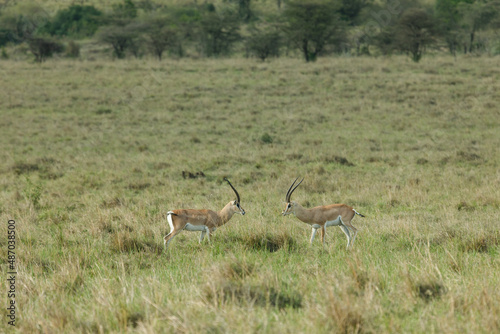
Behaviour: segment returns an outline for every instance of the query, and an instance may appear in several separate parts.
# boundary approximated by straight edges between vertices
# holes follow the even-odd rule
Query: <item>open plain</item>
[[[299,59],[278,59],[263,63],[248,59],[82,61],[50,60],[40,65],[14,60],[0,61],[0,259],[7,268],[7,221],[16,220],[17,318],[14,329],[3,315],[0,332],[37,333],[409,333],[491,333],[500,331],[500,75],[499,58],[429,56],[418,65],[402,55],[388,58],[324,58],[308,65]],[[306,178],[293,197],[305,207],[344,202],[367,216],[352,219],[359,232],[352,250],[346,250],[346,238],[339,228],[329,227],[324,247],[318,238],[309,246],[310,227],[291,216],[281,217],[287,188],[297,176]],[[237,215],[216,231],[210,242],[198,243],[198,233],[183,232],[172,241],[167,253],[163,253],[163,236],[168,233],[167,210],[188,208],[220,210],[235,195],[222,178],[227,177],[239,191],[246,216]],[[7,316],[7,294],[1,291],[0,306]]]

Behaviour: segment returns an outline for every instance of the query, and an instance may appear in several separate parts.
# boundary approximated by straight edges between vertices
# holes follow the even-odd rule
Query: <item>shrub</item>
[[[70,41],[67,46],[66,49],[66,56],[70,57],[71,58],[79,58],[80,54],[80,45],[73,41]]]
[[[272,136],[267,133],[265,133],[260,137],[260,141],[265,144],[269,144],[273,143],[274,140]]]
[[[424,48],[434,42],[434,23],[432,18],[425,10],[413,8],[404,12],[397,25],[395,31],[395,43],[396,48],[404,52],[408,52],[411,54],[413,62],[417,62],[421,59]]]
[[[308,1],[290,1],[287,6],[283,14],[286,21],[285,31],[288,38],[303,54],[306,61],[315,61],[318,55],[325,51],[327,46],[340,44],[342,33],[342,23],[335,2],[331,1],[324,2]]]
[[[9,57],[5,49],[5,48],[2,47],[0,57],[0,59],[5,59],[3,60],[9,59]]]
[[[251,9],[251,0],[230,0],[230,2],[237,4],[238,8],[238,12],[239,18],[243,20],[245,22],[247,22],[254,17],[254,13]]]
[[[58,11],[54,18],[43,27],[42,31],[51,34],[49,35],[66,36],[71,36],[86,37],[94,35],[102,21],[102,12],[92,6],[71,5],[70,7]]]
[[[145,23],[144,28],[144,32],[146,37],[145,41],[148,46],[156,57],[161,61],[162,60],[162,56],[165,50],[171,47],[174,47],[177,43],[177,34],[178,32],[176,26],[172,24],[168,17],[155,16],[149,18],[149,20]]]
[[[263,29],[253,28],[251,34],[248,38],[246,44],[248,51],[263,61],[267,58],[271,56],[278,57],[281,45],[281,36],[279,32],[271,30]]]
[[[3,28],[0,27],[0,46],[5,46],[5,45],[13,40],[12,32],[7,29]]]
[[[54,53],[58,53],[63,51],[63,45],[57,41],[47,38],[39,37],[29,38],[28,43],[30,50],[35,57],[35,61],[40,63],[53,56]]]
[[[137,10],[136,6],[133,1],[129,0],[124,0],[123,3],[113,5],[113,16],[129,19],[137,17]]]
[[[223,13],[209,12],[206,13],[201,20],[201,44],[204,54],[208,57],[229,54],[232,46],[240,37],[238,32],[239,28],[238,17],[229,11]]]
[[[8,7],[1,12],[0,19],[0,45],[3,45],[9,42],[17,43],[21,43],[31,38],[36,34],[40,27],[43,27],[49,19],[49,15],[40,5],[33,3],[23,3],[10,7]]]
[[[130,24],[125,26],[112,25],[114,26],[106,26],[101,28],[98,33],[98,40],[103,43],[111,45],[113,49],[113,55],[120,59],[125,58],[126,50],[134,46],[134,40],[137,36],[137,31],[135,28],[134,24]]]
[[[25,188],[23,192],[25,197],[33,206],[33,207],[38,208],[39,206],[43,188],[41,184],[34,184],[31,180],[31,179],[27,177],[26,180],[26,184]]]

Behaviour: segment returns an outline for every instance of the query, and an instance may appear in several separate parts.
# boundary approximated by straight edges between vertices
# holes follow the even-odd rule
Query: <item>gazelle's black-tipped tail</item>
[[[353,209],[353,210],[355,213],[356,214],[362,217],[364,217],[366,216],[362,214]]]

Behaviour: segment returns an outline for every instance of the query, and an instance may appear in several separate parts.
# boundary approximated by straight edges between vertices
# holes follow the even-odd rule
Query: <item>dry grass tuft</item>
[[[337,164],[350,167],[354,167],[356,165],[354,164],[344,157],[340,156],[327,156],[329,157],[324,157],[323,160],[325,163],[332,164]]]
[[[16,175],[27,174],[35,171],[39,171],[41,169],[40,168],[39,164],[35,163],[17,162],[11,167],[11,169]]]
[[[140,323],[144,321],[145,317],[143,311],[134,311],[129,309],[125,306],[122,305],[118,311],[117,312],[117,319],[122,330],[125,330],[129,328],[136,328],[139,324]]]
[[[478,154],[470,152],[459,151],[458,153],[457,151],[457,158],[459,161],[468,162],[477,162],[483,159],[478,155]]]
[[[114,198],[107,200],[103,200],[101,204],[101,207],[104,208],[112,208],[121,206],[125,205],[125,200],[121,198],[115,197]]]
[[[99,230],[102,232],[110,233],[115,233],[115,228],[111,222],[107,220],[102,220],[98,223],[99,225]]]
[[[157,253],[155,254],[160,254],[163,252],[163,248],[158,244],[151,241],[145,241],[133,236],[128,232],[118,232],[111,235],[111,240],[110,249],[115,252],[122,253],[139,252],[143,251]]]
[[[276,307],[280,309],[291,308],[302,308],[302,295],[297,292],[290,292],[281,290],[274,287],[270,287],[266,284],[251,285],[246,283],[228,280],[230,281],[212,282],[208,284],[205,290],[205,297],[208,302],[218,305],[228,302],[244,305],[253,305],[263,307]]]
[[[430,276],[423,277],[419,279],[414,279],[408,272],[406,275],[406,286],[409,294],[413,296],[421,299],[427,302],[432,301],[430,300],[438,299],[446,293],[448,289],[444,285],[440,279]]]
[[[195,172],[186,171],[182,171],[182,177],[185,179],[205,178],[205,174],[201,171]]]
[[[343,295],[339,296],[335,294],[330,289],[328,297],[327,311],[326,318],[331,319],[328,323],[333,330],[338,333],[364,333],[364,328],[365,320],[363,316],[362,308],[354,302],[354,298],[344,293]]]
[[[75,277],[67,282],[66,283],[64,287],[64,291],[67,293],[76,293],[79,289],[83,287],[84,283],[84,280],[81,274],[77,274],[76,277]]]
[[[136,328],[140,322],[144,320],[144,315],[141,313],[137,312],[133,312],[133,313],[127,315],[126,320],[127,324],[133,326],[131,327]]]
[[[349,262],[349,266],[353,284],[356,292],[360,292],[364,291],[367,286],[370,282],[370,277],[367,272],[361,264],[359,258],[357,257],[356,256],[355,261],[351,261]]]
[[[141,191],[146,189],[150,187],[152,185],[148,182],[138,182],[134,183],[131,183],[128,185],[128,189],[136,191]]]
[[[500,233],[494,233],[492,232],[485,235],[481,235],[470,238],[461,239],[459,242],[459,249],[464,252],[475,252],[484,253],[488,252],[492,248],[500,246]]]
[[[472,204],[470,204],[464,201],[461,201],[457,206],[457,210],[460,211],[474,211],[476,210],[476,206]]]
[[[249,276],[253,273],[254,269],[254,265],[250,264],[245,261],[232,260],[224,263],[218,266],[213,269],[214,277],[219,277],[220,279],[235,280],[240,280],[245,278]]]
[[[288,231],[285,231],[278,234],[273,234],[259,235],[253,234],[243,237],[236,237],[235,242],[239,242],[245,244],[249,248],[255,250],[262,251],[266,251],[271,253],[284,249],[288,251],[295,249],[297,246],[295,239],[291,237],[288,233]]]
[[[422,282],[416,283],[414,288],[418,296],[426,301],[430,301],[432,299],[438,298],[442,296],[447,290],[445,286],[442,283],[435,281],[431,282]]]
[[[270,306],[280,308],[302,308],[302,295],[295,291],[291,291],[284,286],[278,287],[270,285],[269,280],[263,283],[250,282],[255,269],[254,265],[250,264],[246,261],[242,260],[232,259],[221,264],[215,265],[210,272],[210,277],[204,290],[204,294],[207,301],[212,304],[217,305],[228,302],[244,305],[254,305],[262,307]]]

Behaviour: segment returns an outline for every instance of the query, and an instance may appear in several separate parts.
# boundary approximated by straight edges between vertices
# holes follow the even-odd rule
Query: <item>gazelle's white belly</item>
[[[335,220],[327,221],[326,224],[327,227],[332,226],[338,226],[343,225],[340,214]]]
[[[207,227],[206,225],[192,225],[194,224],[187,223],[184,229],[184,230],[189,231],[204,231],[208,228]]]

